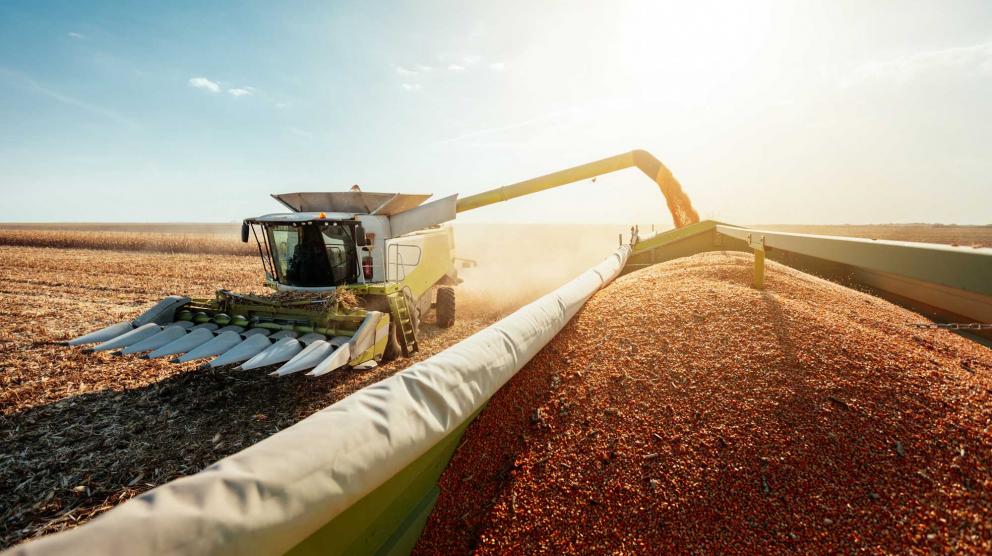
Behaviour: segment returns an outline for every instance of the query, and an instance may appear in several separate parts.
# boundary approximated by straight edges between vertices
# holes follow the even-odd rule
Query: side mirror
[[[243,221],[241,229],[241,240],[243,243],[247,243],[249,238],[249,234],[250,226],[247,221]]]
[[[365,246],[368,244],[364,227],[360,224],[358,224],[355,229],[355,241],[358,246]]]

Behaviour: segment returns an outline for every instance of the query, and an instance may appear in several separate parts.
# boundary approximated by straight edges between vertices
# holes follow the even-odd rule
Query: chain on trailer
[[[979,323],[908,323],[907,326],[919,329],[935,329],[958,330],[992,330],[992,323]]]

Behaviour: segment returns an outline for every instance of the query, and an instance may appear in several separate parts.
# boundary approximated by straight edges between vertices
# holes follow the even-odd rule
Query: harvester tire
[[[442,328],[446,328],[450,327],[454,324],[456,312],[455,292],[452,287],[439,287],[437,291],[436,304],[436,315],[437,325]]]
[[[401,347],[399,343],[396,326],[396,322],[390,322],[387,343],[381,361],[384,363],[392,361],[398,358],[401,353]]]

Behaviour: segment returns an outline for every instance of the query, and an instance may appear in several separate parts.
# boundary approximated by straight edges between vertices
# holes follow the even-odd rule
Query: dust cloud
[[[629,227],[603,224],[585,225],[505,224],[467,224],[455,223],[455,256],[472,260],[477,264],[469,268],[456,263],[458,274],[464,281],[458,288],[458,309],[460,315],[494,314],[505,315],[570,280],[599,262],[618,247],[618,233],[624,233],[624,241],[629,240]]]

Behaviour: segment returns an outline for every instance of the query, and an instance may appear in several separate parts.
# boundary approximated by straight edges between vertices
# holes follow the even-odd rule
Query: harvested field
[[[242,243],[236,234],[227,235],[208,233],[188,233],[129,231],[117,231],[6,229],[0,228],[0,245],[68,249],[72,248],[102,250],[133,251],[176,254],[185,253],[258,256],[257,248],[254,242]]]
[[[232,239],[238,238],[240,234],[240,222],[228,223],[135,222],[5,222],[0,224],[0,230],[26,230],[45,231],[128,232],[171,234],[189,234],[225,236]]]
[[[115,505],[157,485],[197,471],[418,360],[431,355],[495,320],[499,315],[483,309],[461,308],[456,326],[443,331],[426,323],[418,355],[367,371],[344,371],[316,379],[298,376],[276,380],[265,373],[270,369],[236,372],[225,369],[194,372],[197,362],[179,365],[100,353],[88,355],[50,343],[134,316],[165,295],[179,292],[208,297],[221,286],[242,292],[262,292],[259,260],[251,257],[211,255],[168,255],[106,251],[0,247],[0,444],[0,549],[35,536],[77,526]]]
[[[174,253],[196,253],[258,256],[254,241],[244,244],[239,241],[240,226],[231,224],[188,224],[162,223],[154,224],[88,223],[0,223],[0,245],[37,247],[90,249]],[[540,273],[570,276],[583,270],[616,243],[617,233],[629,234],[629,225],[567,225],[455,223],[459,256],[476,258],[498,269],[513,268],[513,263],[540,261]],[[969,246],[992,246],[992,225],[978,226],[923,224],[886,224],[882,225],[757,225],[756,228],[789,232]],[[540,276],[537,290],[547,291]],[[526,286],[512,283],[513,287],[523,290]],[[534,245],[535,238],[540,240],[540,250]],[[643,225],[641,230],[650,231],[650,225]],[[577,258],[574,252],[577,247],[581,252]]]
[[[932,552],[990,553],[992,541],[992,351],[943,330],[915,330],[904,325],[921,317],[884,301],[769,262],[764,291],[750,289],[751,256],[743,254],[708,253],[651,267],[620,278],[594,296],[565,329],[496,395],[469,428],[441,480],[441,494],[415,552],[422,554],[498,553],[631,553]]]

